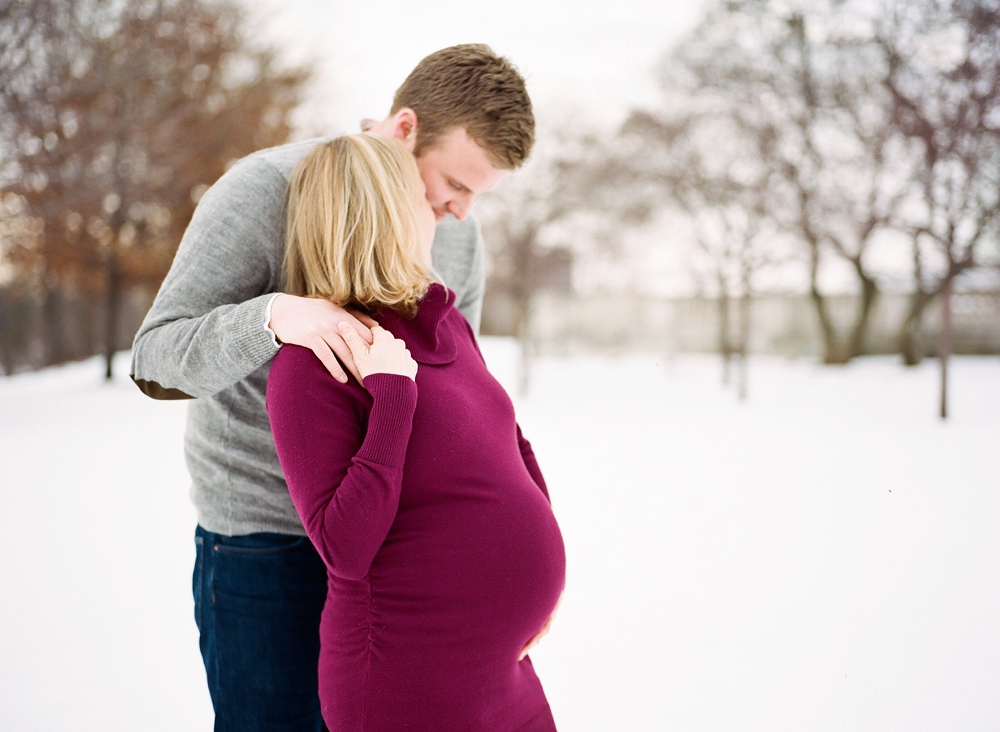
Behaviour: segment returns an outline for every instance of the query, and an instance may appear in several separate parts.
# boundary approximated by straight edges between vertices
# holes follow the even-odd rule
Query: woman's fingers
[[[362,340],[369,344],[372,340],[371,327],[377,322],[368,316],[361,313],[350,310],[345,310],[338,316],[342,319],[338,322],[346,322],[358,333]]]
[[[369,350],[368,346],[357,332],[347,321],[339,323],[338,326],[340,333],[350,350],[352,355],[356,361],[368,354]]]
[[[341,338],[330,344],[336,354],[357,380],[360,384],[364,375],[363,362],[369,352],[368,345],[348,322],[341,322],[338,326]]]
[[[403,375],[415,380],[417,365],[401,339],[395,338],[392,334],[376,324],[371,328],[372,342],[370,348],[348,322],[340,322],[338,328],[353,358],[353,363],[357,365],[357,372],[351,369],[361,383],[369,375],[375,373],[385,373]]]

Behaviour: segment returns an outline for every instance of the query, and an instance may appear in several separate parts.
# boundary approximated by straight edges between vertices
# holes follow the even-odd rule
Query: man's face
[[[511,172],[493,167],[482,148],[471,139],[463,128],[456,127],[445,132],[431,148],[425,150],[416,160],[426,189],[426,197],[431,206],[438,221],[450,214],[461,220],[465,219],[478,195],[491,191]]]

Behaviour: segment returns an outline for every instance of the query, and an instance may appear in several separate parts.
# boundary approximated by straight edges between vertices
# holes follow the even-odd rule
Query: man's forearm
[[[239,304],[222,305],[199,317],[172,317],[167,313],[160,315],[152,311],[136,337],[133,349],[132,377],[143,392],[152,397],[167,399],[210,396],[239,381],[271,360],[277,349],[265,327],[265,309],[274,294],[266,294]]]
[[[261,160],[248,159],[233,167],[203,196],[184,235],[173,264],[133,343],[132,377],[146,394],[160,398],[206,397],[216,393],[247,377],[271,359],[278,350],[266,328],[265,309],[278,285],[281,251],[283,247],[285,180],[275,167]]]

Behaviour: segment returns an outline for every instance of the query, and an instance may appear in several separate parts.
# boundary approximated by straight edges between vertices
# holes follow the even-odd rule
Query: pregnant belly
[[[330,576],[330,590],[321,628],[322,646],[319,674],[324,716],[332,729],[393,731],[405,728],[446,732],[520,729],[547,709],[544,694],[528,658],[518,662],[519,651],[548,619],[562,590],[565,576],[564,548],[558,526],[545,497],[532,485],[521,490],[506,490],[498,500],[484,493],[402,507],[366,578],[354,582]],[[376,710],[385,723],[359,722],[364,711]]]
[[[370,575],[373,619],[390,634],[394,626],[414,642],[444,649],[474,646],[482,654],[516,657],[522,646],[548,619],[564,586],[565,558],[561,533],[547,501],[533,484],[516,490],[509,487],[497,499],[479,495],[402,509],[375,561]]]

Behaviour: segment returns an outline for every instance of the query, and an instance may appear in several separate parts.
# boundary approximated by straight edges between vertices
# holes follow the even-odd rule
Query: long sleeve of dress
[[[417,399],[417,385],[408,377],[391,374],[372,374],[365,379],[366,391],[353,381],[343,385],[332,378],[310,350],[283,345],[271,368],[267,389],[267,406],[277,451],[293,501],[309,536],[331,572],[346,579],[359,579],[368,574],[373,559],[386,538],[398,508],[403,466]]]

